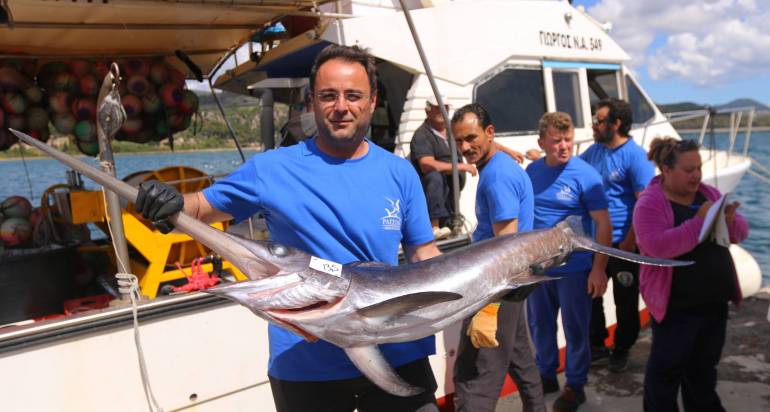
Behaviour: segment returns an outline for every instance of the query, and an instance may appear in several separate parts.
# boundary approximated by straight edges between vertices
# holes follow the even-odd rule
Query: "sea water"
[[[762,269],[764,285],[770,285],[770,215],[766,210],[770,202],[770,185],[747,173],[743,178],[732,197],[741,203],[740,211],[750,222],[750,236],[742,245],[752,253]],[[150,171],[169,166],[183,165],[193,167],[211,175],[223,175],[233,170],[241,164],[241,159],[237,151],[200,151],[194,152],[119,155],[115,156],[116,172],[119,178],[141,171]],[[44,190],[52,185],[66,182],[66,167],[51,158],[30,158],[23,160],[0,161],[0,201],[11,195],[19,195],[30,198],[37,207]],[[756,132],[752,135],[749,154],[762,165],[770,168],[770,132]],[[715,139],[716,147],[722,149],[729,145],[727,134],[716,134]],[[84,177],[86,188],[97,188],[96,184]],[[96,166],[97,162],[92,158],[81,157],[87,163]],[[735,147],[742,148],[742,136],[739,137]],[[246,158],[253,156],[255,152],[245,151]],[[706,146],[710,145],[710,140],[707,136],[704,142]],[[692,138],[696,136],[683,134],[684,138]]]

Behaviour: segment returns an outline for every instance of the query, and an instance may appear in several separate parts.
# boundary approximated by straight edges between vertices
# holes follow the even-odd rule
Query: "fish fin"
[[[512,290],[501,298],[505,301],[519,302],[524,300],[543,282],[558,279],[557,277],[543,276],[535,274],[525,274],[517,276],[511,286]]]
[[[597,243],[591,239],[586,237],[577,237],[572,240],[576,248],[587,250],[603,254],[627,261],[653,266],[665,266],[670,267],[685,266],[693,264],[695,262],[650,257],[641,255],[602,245]]]
[[[411,385],[400,377],[390,365],[384,357],[377,346],[366,346],[343,348],[350,359],[363,375],[376,385],[385,391],[393,395],[405,397],[413,396],[423,392],[425,389]]]
[[[418,292],[389,299],[357,310],[360,315],[367,317],[381,317],[385,316],[392,318],[432,305],[461,299],[462,295],[451,292]]]

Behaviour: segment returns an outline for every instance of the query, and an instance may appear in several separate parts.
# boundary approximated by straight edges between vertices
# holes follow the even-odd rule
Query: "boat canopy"
[[[227,52],[251,40],[253,35],[286,15],[311,16],[316,14],[312,8],[333,0],[240,0],[236,1],[214,0],[115,0],[93,1],[8,0],[0,2],[0,58],[36,58],[40,59],[139,56],[173,56],[176,49],[184,52],[207,76]]]
[[[412,10],[411,15],[436,78],[463,86],[474,83],[504,62],[512,60],[543,61],[563,61],[622,64],[631,57],[609,36],[604,27],[589,16],[564,2],[556,1],[467,1],[453,2]],[[242,93],[234,83],[244,84],[250,81],[282,75],[275,68],[289,64],[296,69],[301,59],[309,68],[319,44],[333,43],[366,47],[376,57],[390,62],[412,73],[426,73],[424,69],[403,13],[395,10],[359,17],[332,20],[318,33],[309,32],[269,50],[260,62],[246,62],[217,81],[216,87]],[[238,77],[245,77],[248,81],[238,82]]]

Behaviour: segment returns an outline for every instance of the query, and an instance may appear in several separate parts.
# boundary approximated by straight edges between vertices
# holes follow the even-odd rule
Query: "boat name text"
[[[576,35],[554,32],[540,31],[539,34],[540,44],[545,46],[592,51],[601,51],[602,47],[602,42],[600,38],[580,36]]]

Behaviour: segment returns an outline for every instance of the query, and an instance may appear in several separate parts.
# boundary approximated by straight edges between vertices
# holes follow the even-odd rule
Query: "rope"
[[[134,337],[143,388],[150,412],[163,412],[156,399],[152,390],[150,382],[140,337],[138,318],[138,302],[140,299],[140,293],[137,276],[129,273],[116,273],[115,277],[118,281],[119,293],[129,295],[132,305],[133,325]],[[114,247],[114,237],[111,226],[110,220],[108,218],[107,225]],[[119,253],[116,253],[116,258],[119,262],[119,266],[129,268],[122,261]]]
[[[28,167],[26,163],[26,159],[24,155],[24,152],[21,141],[20,143],[19,141],[18,148],[24,169],[25,174],[28,185],[30,196],[30,200],[34,200],[34,195],[33,191],[32,182],[29,174]]]
[[[769,185],[770,185],[770,178],[767,177],[753,170],[749,169],[748,172],[755,177],[759,179],[765,183]]]
[[[765,174],[770,175],[770,170],[765,167],[759,162],[755,159],[750,157],[752,165],[753,166],[757,168],[762,172]]]
[[[117,273],[116,278],[118,279],[119,291],[122,294],[129,294],[132,306],[133,324],[134,338],[141,375],[143,388],[150,412],[163,412],[163,409],[159,406],[151,388],[141,341],[138,322],[138,307],[137,303],[140,298],[138,283],[138,279],[135,275],[126,273]]]

